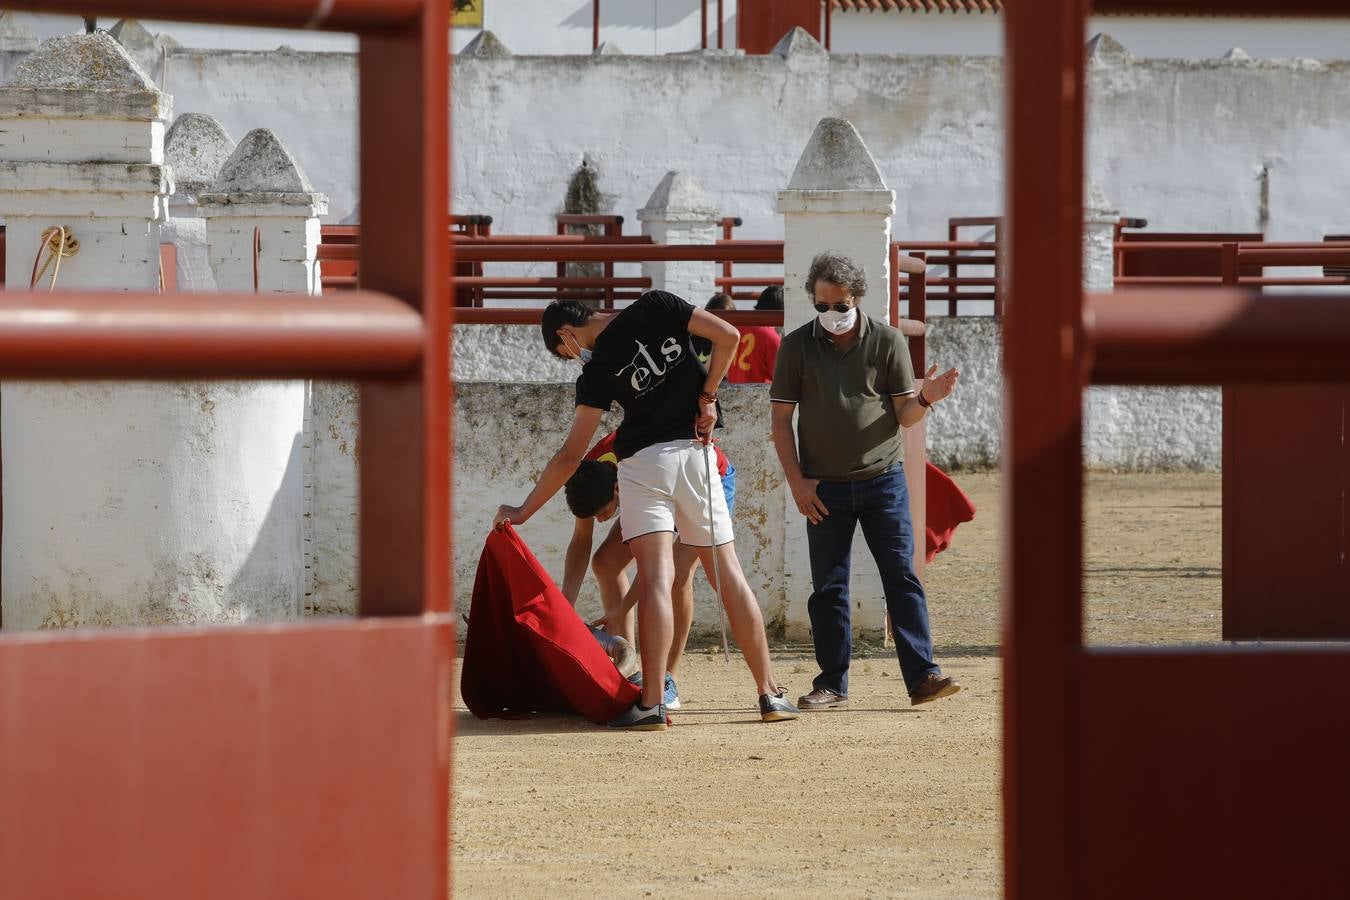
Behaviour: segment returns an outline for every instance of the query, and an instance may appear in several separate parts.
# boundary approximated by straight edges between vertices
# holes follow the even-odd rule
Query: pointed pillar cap
[[[479,58],[501,58],[512,57],[512,53],[491,30],[483,30],[466,45],[458,55]]]
[[[696,179],[687,173],[678,171],[669,171],[662,179],[644,207],[637,212],[640,221],[674,221],[713,222],[719,217],[717,207]]]
[[[224,165],[236,148],[235,142],[213,116],[197,113],[184,113],[178,117],[168,132],[165,141],[165,157],[173,172],[177,193],[191,200],[208,189],[218,178]]]
[[[296,159],[270,129],[259,128],[251,131],[240,141],[223,165],[218,176],[208,190],[198,196],[201,207],[278,205],[322,207],[326,213],[327,197],[315,190]]]

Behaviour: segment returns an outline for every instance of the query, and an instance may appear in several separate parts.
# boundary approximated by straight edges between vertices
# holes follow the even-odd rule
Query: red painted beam
[[[451,415],[453,407],[450,372],[450,276],[454,247],[446,238],[449,227],[449,2],[426,2],[418,28],[395,33],[362,35],[359,53],[360,208],[363,214],[360,263],[360,284],[399,298],[422,315],[425,332],[421,377],[397,383],[362,383],[360,402],[360,612],[365,615],[413,615],[451,609]]]
[[[415,22],[422,9],[423,0],[11,0],[6,8],[41,13],[64,13],[74,15],[120,17],[287,28],[363,32],[403,28]]]
[[[56,293],[13,293],[0,301],[0,375],[11,378],[264,378],[316,376],[358,378],[416,372],[425,339],[422,318],[403,302],[370,292],[352,292],[321,301],[302,295]]]
[[[471,242],[456,243],[456,259],[465,262],[572,262],[721,261],[783,263],[783,243],[779,241],[732,241],[706,245],[642,245],[606,244],[584,245],[543,244],[522,248],[503,247]]]
[[[543,312],[543,308],[492,308],[463,308],[456,310],[456,324],[539,324]],[[735,325],[749,326],[756,325],[765,325],[779,327],[783,326],[783,312],[779,310],[756,311],[752,310],[709,310],[709,312]]]
[[[56,631],[0,636],[0,886],[4,898],[198,898],[446,898],[453,628],[447,619],[337,620],[264,626]]]
[[[1073,896],[1097,898],[1186,897],[1320,897],[1343,895],[1350,873],[1346,857],[1345,815],[1350,806],[1350,772],[1344,754],[1350,743],[1350,649],[1344,645],[1301,648],[1267,646],[1085,651],[1073,682],[1079,726],[1076,813],[1072,850],[1077,877]],[[1185,703],[1162,703],[1141,684],[1185,684]],[[1288,684],[1300,684],[1296,703],[1290,701]]]
[[[1350,298],[1330,296],[1290,296],[1264,297],[1230,289],[1198,290],[1177,289],[1090,296],[1084,315],[1084,332],[1091,356],[1091,379],[1095,384],[1248,384],[1350,382]]]
[[[1005,20],[1006,223],[999,236],[1008,269],[1004,323],[1003,562],[1003,716],[1004,892],[1008,900],[1033,900],[1078,896],[1073,887],[1074,662],[1082,639],[1082,373],[1078,359],[1081,350],[1084,69],[1085,0],[1060,0],[1047,4],[1009,3]]]

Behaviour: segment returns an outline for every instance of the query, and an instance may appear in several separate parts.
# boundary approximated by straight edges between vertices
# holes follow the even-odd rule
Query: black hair
[[[733,299],[727,293],[717,293],[710,298],[705,305],[705,310],[733,310],[736,308]]]
[[[566,483],[564,489],[567,505],[574,516],[578,518],[590,518],[596,516],[602,508],[614,498],[614,492],[617,479],[617,469],[614,464],[595,460],[584,460]]]
[[[754,310],[780,310],[784,309],[783,287],[775,285],[767,287],[760,293],[754,306]]]
[[[596,313],[592,308],[574,300],[555,300],[548,305],[542,313],[540,322],[542,337],[547,349],[555,356],[562,357],[558,349],[562,342],[558,331],[564,326],[581,327]]]

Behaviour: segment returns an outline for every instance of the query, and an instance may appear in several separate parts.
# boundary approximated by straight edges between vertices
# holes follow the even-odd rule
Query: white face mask
[[[818,320],[821,326],[833,334],[837,335],[846,333],[853,329],[857,321],[857,308],[853,307],[843,314],[832,309],[818,314]]]

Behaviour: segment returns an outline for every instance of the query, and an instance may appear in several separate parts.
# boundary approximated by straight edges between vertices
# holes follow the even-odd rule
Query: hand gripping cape
[[[623,678],[568,601],[510,525],[489,534],[479,564],[473,592],[461,679],[461,694],[470,711],[480,719],[538,712],[576,712],[600,725],[610,721],[638,700],[640,690]]]

